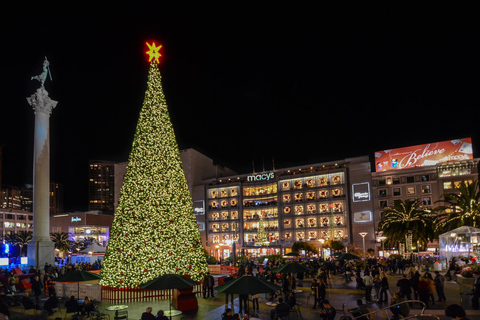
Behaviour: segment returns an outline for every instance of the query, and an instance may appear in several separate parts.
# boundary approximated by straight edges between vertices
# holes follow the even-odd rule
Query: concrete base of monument
[[[46,262],[47,263],[53,266],[55,263],[55,252],[54,243],[50,240],[42,240],[38,241],[33,239],[28,245],[28,267],[32,266],[37,267],[43,268]]]

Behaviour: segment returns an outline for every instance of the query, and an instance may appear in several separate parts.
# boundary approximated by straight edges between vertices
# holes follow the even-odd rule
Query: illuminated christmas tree
[[[269,245],[268,237],[266,233],[264,223],[263,216],[264,215],[260,214],[260,218],[257,231],[255,243],[255,246],[258,246]]]
[[[208,270],[200,235],[193,210],[193,204],[183,169],[178,146],[174,133],[161,83],[161,76],[157,63],[160,55],[158,51],[162,46],[149,45],[150,65],[146,94],[140,114],[124,180],[110,235],[110,237],[101,272],[103,278],[100,283],[105,286],[120,287],[133,287],[164,274],[174,273],[182,275],[187,273],[193,280],[200,280]]]

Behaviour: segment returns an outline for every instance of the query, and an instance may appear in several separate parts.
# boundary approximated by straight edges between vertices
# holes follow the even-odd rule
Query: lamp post
[[[377,239],[380,240],[382,245],[382,249],[383,257],[385,257],[384,245],[384,241],[388,238],[384,236],[381,236]]]
[[[320,251],[321,255],[321,259],[323,260],[324,256],[323,249],[323,245],[325,241],[325,239],[319,239],[319,241],[321,244],[320,248],[321,252]]]
[[[365,236],[369,233],[365,232],[360,232],[362,233],[359,233],[361,237],[362,235],[363,245],[363,255],[364,257],[363,256],[364,260],[366,256],[365,247]]]

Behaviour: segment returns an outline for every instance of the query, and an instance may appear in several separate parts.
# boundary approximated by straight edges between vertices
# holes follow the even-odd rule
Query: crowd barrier
[[[102,301],[102,287],[99,285],[89,284],[79,283],[81,284],[75,283],[67,283],[55,282],[55,289],[58,297],[66,297],[68,298],[72,296],[82,299],[87,295],[91,300]]]
[[[236,274],[238,269],[238,267],[229,266],[217,265],[208,265],[209,271],[212,274],[227,274],[231,273]]]
[[[148,301],[154,301],[168,299],[173,292],[173,290],[151,290],[136,288],[118,288],[103,286],[101,289],[101,301],[113,303],[127,302]],[[202,289],[202,285],[200,284],[193,287],[193,292],[196,296],[203,295]]]

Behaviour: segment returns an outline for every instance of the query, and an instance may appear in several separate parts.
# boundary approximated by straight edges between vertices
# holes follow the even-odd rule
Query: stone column
[[[54,244],[50,238],[50,223],[49,205],[50,197],[49,193],[50,183],[50,156],[49,133],[49,118],[52,111],[57,104],[57,101],[52,100],[48,97],[48,93],[42,85],[31,97],[27,98],[28,103],[32,106],[35,116],[34,150],[33,183],[33,237],[28,246],[28,265],[42,268],[46,263],[54,265]]]

